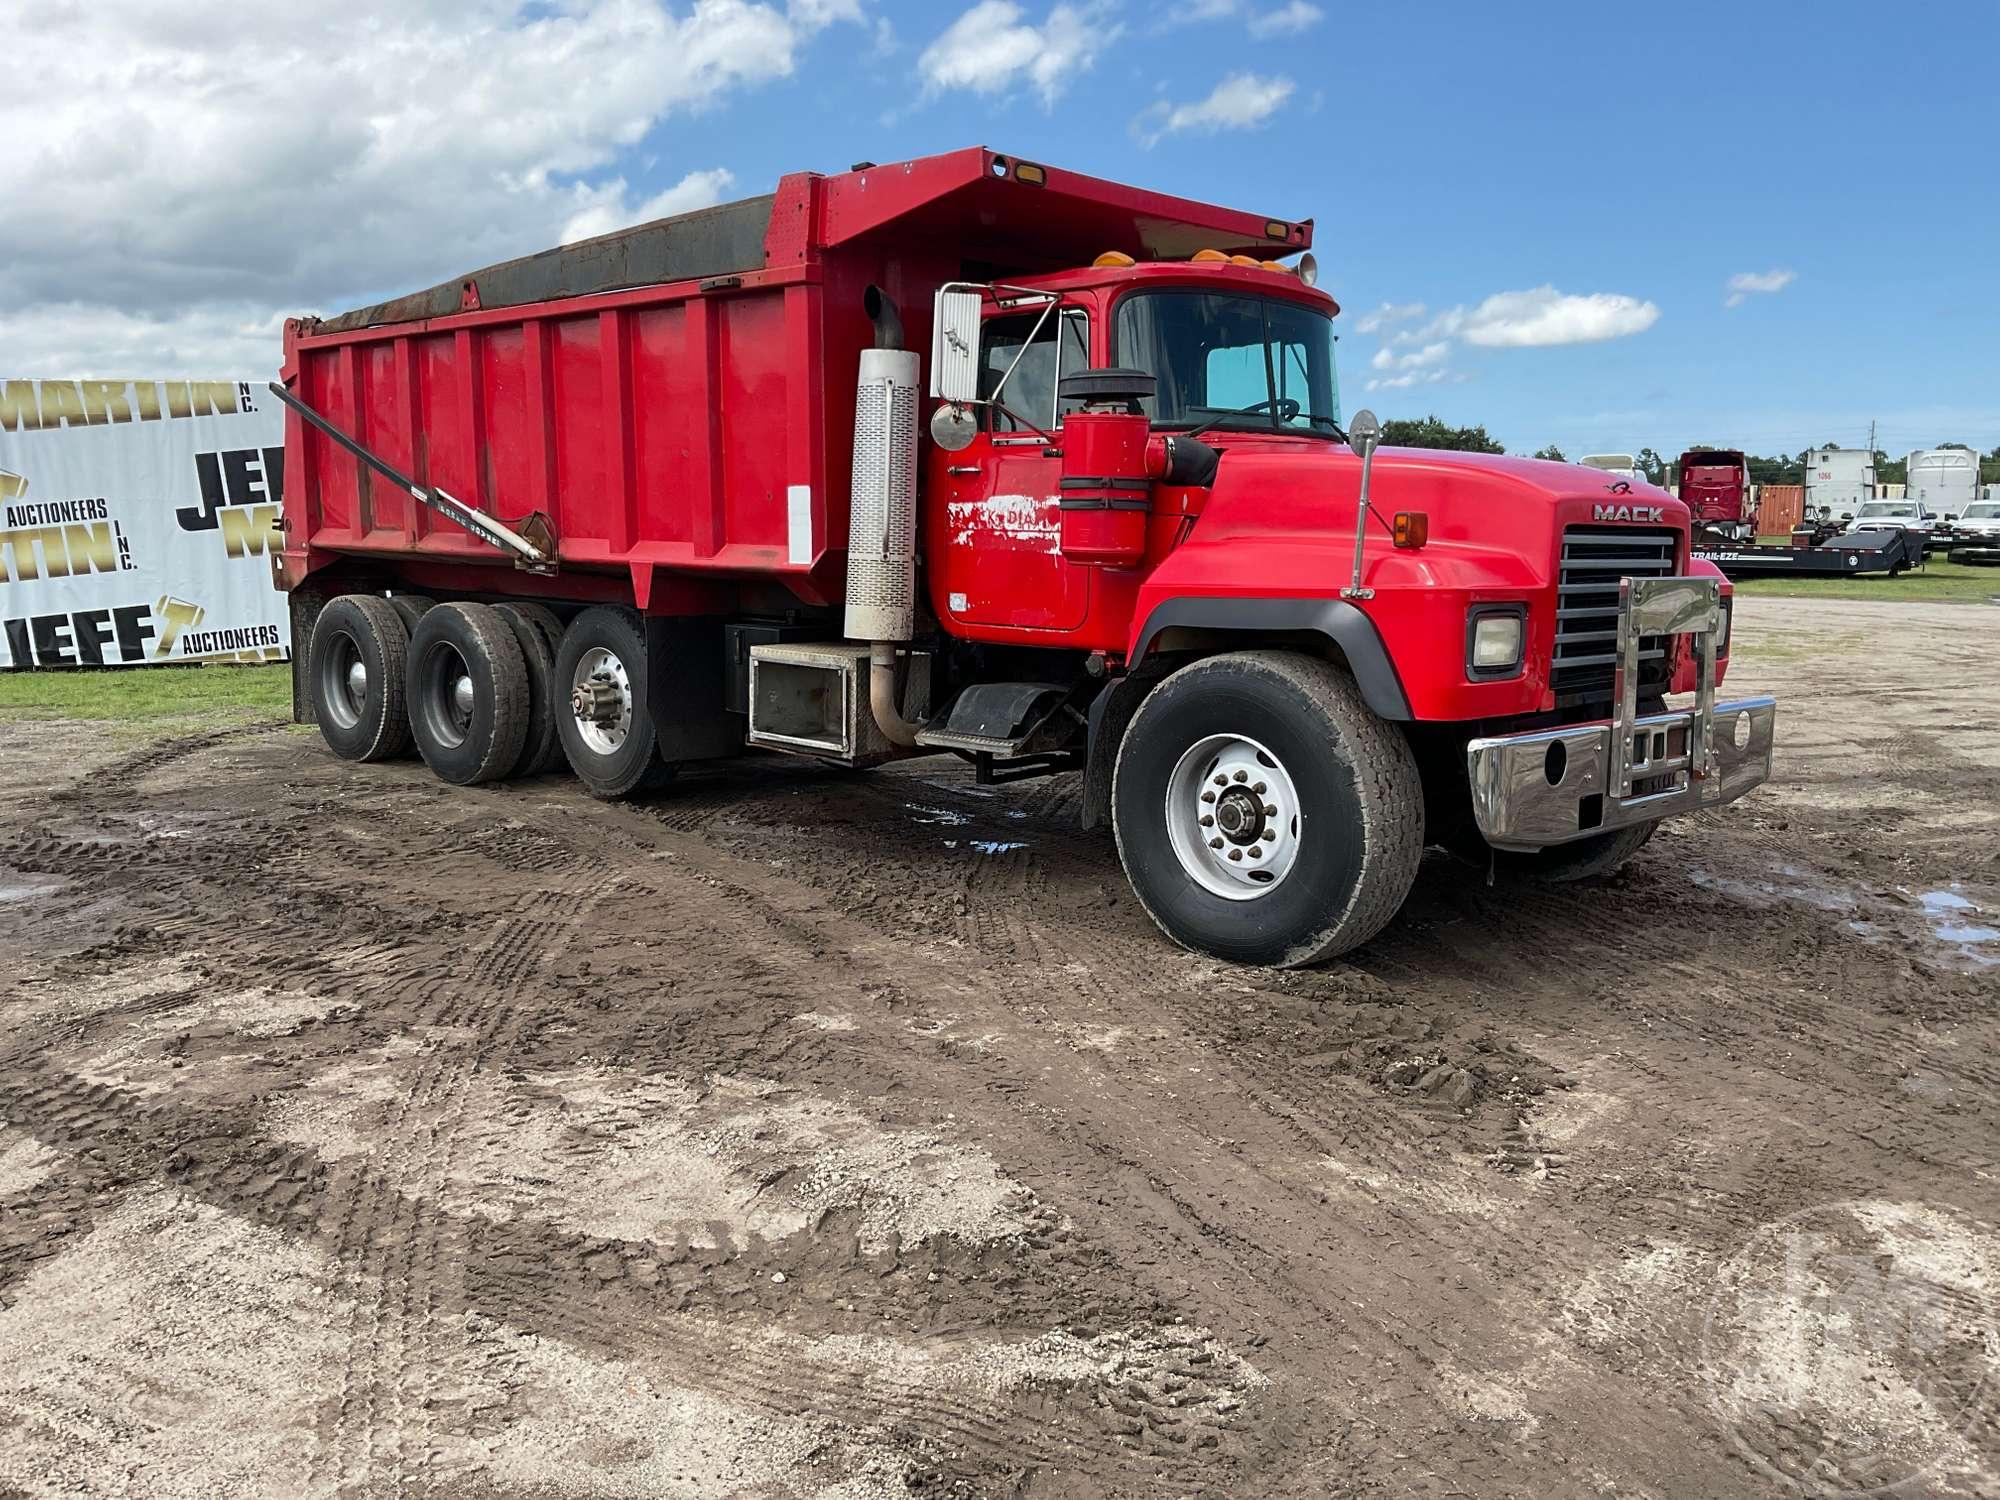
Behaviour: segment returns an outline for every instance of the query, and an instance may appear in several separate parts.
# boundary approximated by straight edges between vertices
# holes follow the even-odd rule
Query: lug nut
[[[1218,849],[1223,846],[1223,839],[1219,837],[1214,837],[1209,840],[1210,847]]]
[[[1248,856],[1253,859],[1258,858],[1262,852],[1261,849],[1253,845],[1247,849]]]
[[[1205,815],[1200,818],[1200,825],[1204,827],[1208,827],[1213,825],[1214,821],[1213,816]]]
[[[1246,772],[1239,769],[1234,774],[1234,781],[1238,783],[1242,783],[1247,781],[1248,777]]]
[[[1252,791],[1256,794],[1262,796],[1266,791],[1266,784],[1260,780],[1252,786]]]
[[[1232,861],[1240,862],[1242,858],[1242,851],[1238,849],[1233,849],[1229,851],[1228,857]]]
[[[1219,773],[1215,778],[1215,785],[1219,787],[1226,787],[1228,784],[1228,777]]]
[[[1275,818],[1278,816],[1278,809],[1273,805],[1266,804],[1263,810],[1266,817]]]
[[[1277,833],[1275,829],[1267,827],[1261,834],[1261,838],[1265,840],[1275,842],[1277,838]]]
[[[1200,800],[1204,803],[1211,804],[1215,802],[1216,796],[1214,792],[1208,791],[1204,791],[1201,795]]]

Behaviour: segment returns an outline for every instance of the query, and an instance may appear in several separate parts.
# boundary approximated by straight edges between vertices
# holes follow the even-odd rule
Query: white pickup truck
[[[1863,502],[1851,517],[1844,516],[1844,533],[1851,534],[1863,531],[1893,529],[1914,532],[1927,544],[1939,517],[1923,502],[1906,498],[1895,500],[1872,500]]]

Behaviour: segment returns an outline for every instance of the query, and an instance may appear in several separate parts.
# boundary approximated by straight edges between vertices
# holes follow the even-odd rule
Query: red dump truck
[[[1314,283],[1311,222],[1234,211],[975,148],[907,162],[783,177],[775,192],[497,265],[385,304],[286,325],[280,396],[290,408],[278,583],[292,594],[296,707],[339,755],[368,761],[414,747],[446,782],[474,783],[568,765],[600,797],[638,793],[689,762],[772,751],[859,766],[911,755],[956,754],[987,781],[1078,771],[1084,823],[1110,826],[1136,895],[1169,936],[1230,961],[1298,966],[1356,947],[1395,916],[1430,845],[1533,877],[1568,880],[1615,869],[1664,817],[1727,802],[1768,777],[1775,709],[1768,698],[1718,704],[1731,620],[1727,583],[1689,555],[1688,510],[1663,491],[1559,463],[1376,447],[1373,417],[1342,423],[1334,361],[1336,302]]]

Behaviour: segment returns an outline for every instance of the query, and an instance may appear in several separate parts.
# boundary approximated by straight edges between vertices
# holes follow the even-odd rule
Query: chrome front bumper
[[[1475,821],[1487,842],[1499,848],[1535,849],[1730,802],[1770,777],[1776,705],[1769,697],[1715,703],[1715,649],[1723,618],[1719,581],[1711,578],[1671,577],[1622,580],[1613,716],[1610,720],[1472,740],[1466,750]],[[1636,711],[1640,638],[1662,634],[1693,637],[1699,668],[1695,707],[1641,717]]]

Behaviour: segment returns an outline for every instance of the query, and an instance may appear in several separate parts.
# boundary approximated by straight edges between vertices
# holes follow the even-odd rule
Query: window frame
[[[1092,368],[1091,320],[1094,309],[1087,305],[1060,301],[1051,309],[1027,309],[1007,308],[993,314],[982,324],[981,362],[984,369],[988,330],[994,325],[1014,320],[1022,320],[1031,334],[1049,311],[1055,315],[1050,320],[1055,348],[1055,363],[1046,431],[1052,435],[1062,430],[1064,413],[1060,386],[1064,373],[1073,373],[1064,364],[1072,318],[1081,323],[1080,344],[1083,370]],[[1042,435],[1022,429],[999,429],[996,422],[1007,415],[991,398],[980,406],[989,440],[998,444],[1042,443]],[[1022,351],[1032,346],[1032,337],[1016,347]]]
[[[1286,296],[1271,288],[1223,286],[1211,281],[1156,281],[1148,280],[1122,288],[1105,309],[1106,359],[1110,365],[1121,365],[1125,358],[1119,346],[1118,317],[1125,303],[1133,297],[1177,293],[1239,298],[1290,307],[1325,318],[1329,325],[1329,372],[1334,422],[1343,425],[1337,345],[1340,335],[1332,330],[1332,314],[1316,299]],[[1256,429],[1235,428],[1231,431],[1269,433],[1275,435],[1333,438],[1333,432],[1309,422],[1295,427],[1274,422]],[[1275,403],[1278,382],[1276,358],[1267,358],[1270,374],[1269,394]],[[1267,334],[1264,347],[1269,357],[1274,346]],[[1195,426],[1199,423],[1173,423],[1172,427]],[[1309,407],[1302,402],[1301,412],[1310,415]],[[1269,412],[1275,420],[1275,404]]]

